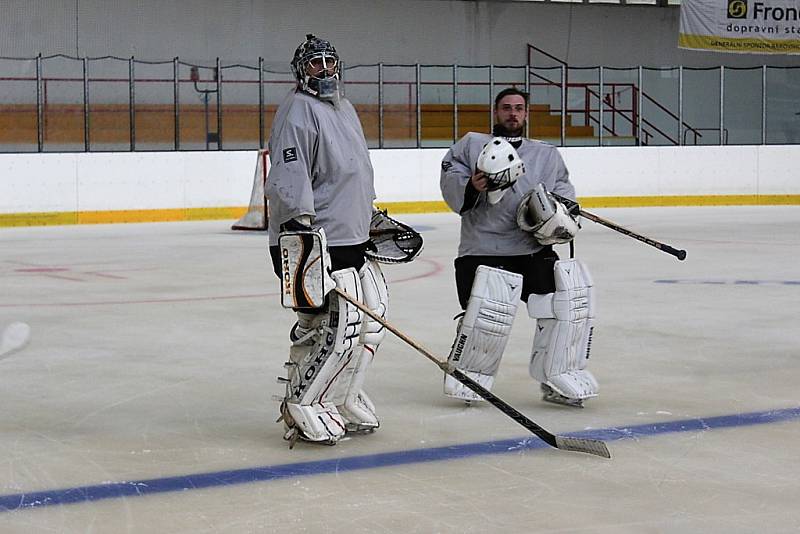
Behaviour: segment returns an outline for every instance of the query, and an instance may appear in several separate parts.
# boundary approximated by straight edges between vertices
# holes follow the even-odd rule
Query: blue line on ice
[[[0,513],[30,508],[81,503],[106,499],[122,498],[234,485],[350,471],[465,458],[481,455],[506,453],[526,449],[540,449],[549,447],[533,435],[529,437],[477,443],[459,444],[443,447],[408,450],[332,459],[284,464],[187,475],[30,492],[0,496]],[[640,438],[670,433],[704,431],[714,429],[776,423],[800,418],[800,407],[786,409],[628,426],[584,431],[565,434],[574,437],[612,441]]]

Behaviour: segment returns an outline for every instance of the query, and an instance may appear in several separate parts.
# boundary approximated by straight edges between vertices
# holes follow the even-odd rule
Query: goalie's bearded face
[[[513,94],[503,97],[498,103],[495,110],[495,124],[502,126],[507,131],[509,135],[517,136],[521,136],[523,132],[528,109],[524,97]]]

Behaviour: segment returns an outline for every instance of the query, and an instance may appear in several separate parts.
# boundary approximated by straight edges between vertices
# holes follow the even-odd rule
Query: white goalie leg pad
[[[572,400],[584,400],[598,395],[598,382],[586,368],[590,350],[594,315],[593,282],[586,265],[576,259],[556,261],[555,266],[555,293],[542,295],[532,294],[528,301],[529,316],[537,320],[529,371],[534,379],[549,386],[559,394]]]
[[[448,365],[463,372],[486,389],[491,389],[510,333],[521,295],[523,278],[518,274],[482,265],[478,267],[471,291],[466,311],[459,325],[454,343],[448,358]],[[444,382],[444,393],[449,396],[470,401],[483,399],[447,373]]]
[[[295,342],[290,353],[292,361],[287,364],[289,374],[286,386],[286,393],[281,410],[287,429],[287,439],[296,431],[303,440],[334,443],[345,434],[345,422],[335,405],[334,393],[345,369],[352,364],[357,352],[363,313],[343,298],[331,293],[328,306],[328,313],[317,319],[311,320],[319,322],[312,346],[308,347],[307,340]],[[351,268],[332,273],[336,286],[356,298],[361,298],[360,284],[357,271]]]
[[[375,413],[375,406],[363,390],[367,371],[372,362],[376,351],[386,334],[385,326],[365,314],[361,329],[360,348],[360,356],[351,368],[351,375],[345,391],[343,401],[336,406],[344,418],[348,431],[367,432],[378,428],[380,423]],[[386,319],[388,311],[388,289],[382,271],[375,261],[367,261],[359,273],[365,305],[379,316]]]

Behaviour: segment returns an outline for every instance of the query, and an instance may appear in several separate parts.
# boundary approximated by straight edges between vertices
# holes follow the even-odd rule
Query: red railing
[[[527,62],[529,75],[545,81],[549,85],[561,88],[562,84],[533,71],[533,56],[535,52],[559,64],[557,68],[564,71],[563,77],[566,91],[561,94],[568,94],[569,88],[582,88],[584,92],[584,106],[582,110],[568,108],[568,104],[562,103],[563,113],[575,112],[584,113],[585,124],[594,123],[603,131],[615,137],[621,136],[617,130],[617,116],[631,125],[632,133],[638,144],[648,144],[656,132],[675,145],[680,145],[682,141],[663,131],[660,127],[644,116],[640,117],[639,100],[640,88],[634,83],[604,83],[602,89],[599,83],[570,83],[568,80],[570,68],[566,62],[534,45],[527,43]],[[695,145],[702,135],[699,129],[688,124],[672,111],[642,90],[641,98],[651,103],[666,114],[669,118],[679,122],[680,126],[684,127],[684,138],[689,133],[693,133]],[[618,94],[617,87],[631,87],[631,101],[630,108],[622,108],[613,101],[612,96]],[[611,112],[611,125],[607,126],[602,118],[591,116],[595,111],[598,115]],[[604,107],[592,107],[592,97],[603,102]],[[639,121],[650,129],[642,127],[640,132]],[[611,91],[605,92],[606,87],[611,87]],[[601,96],[600,91],[606,94]],[[591,87],[597,87],[596,91]]]

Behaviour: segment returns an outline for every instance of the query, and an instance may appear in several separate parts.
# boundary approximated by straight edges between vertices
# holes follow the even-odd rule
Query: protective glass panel
[[[385,65],[383,73],[383,133],[384,147],[390,148],[401,147],[417,147],[417,111],[416,70],[415,66]]]
[[[603,81],[602,96],[603,102],[602,123],[603,138],[601,143],[605,146],[636,146],[638,139],[638,125],[637,96],[638,69],[632,68],[603,68]]]
[[[565,146],[589,146],[598,144],[599,138],[596,134],[596,128],[599,124],[599,68],[571,68],[567,70],[567,112],[565,128]]]
[[[85,115],[84,111],[83,60],[61,56],[42,58],[43,150],[57,152],[84,151],[86,147]]]
[[[489,104],[492,97],[490,93],[491,87],[488,67],[478,66],[466,66],[458,68],[457,113],[454,118],[457,122],[457,137],[460,138],[469,132],[476,132],[489,133],[491,129],[491,108]]]
[[[130,93],[129,62],[123,59],[110,57],[88,61],[89,137],[89,151],[125,151],[131,149],[131,116],[129,102]]]
[[[377,148],[379,144],[378,75],[378,65],[363,65],[359,66],[347,67],[344,75],[345,83],[344,88],[347,97],[355,107],[362,125],[367,143],[370,148]]]
[[[800,104],[797,97],[800,93],[800,68],[785,68],[769,67],[767,73],[767,144],[785,144],[800,143]]]
[[[452,66],[421,66],[421,147],[449,147],[457,138],[454,128],[454,89],[454,70]]]
[[[22,60],[0,59],[0,152],[33,152],[38,150],[38,132],[36,68],[36,60]]]
[[[217,84],[216,64],[189,60],[179,62],[179,145],[181,150],[217,150],[217,116],[211,114],[211,106],[215,106],[216,102]]]
[[[699,69],[685,68],[683,78],[683,115],[685,123],[683,135],[684,145],[717,145],[720,141],[720,87],[720,68],[706,69]]]
[[[760,67],[746,69],[738,69],[726,68],[724,72],[724,144],[760,144],[762,139],[761,124],[762,120],[762,71]]]
[[[223,65],[221,69],[222,73],[221,88],[222,92],[221,129],[222,144],[225,149],[232,150],[241,150],[256,149],[260,148],[259,129],[259,79],[258,64],[247,64],[243,61],[228,65]]]
[[[529,137],[546,141],[561,146],[562,118],[562,67],[546,67],[542,68],[534,67],[529,70],[531,95]]]
[[[166,62],[149,62],[136,60],[134,64],[134,138],[135,150],[174,150],[175,146],[174,68],[172,61]]]
[[[674,146],[679,144],[680,135],[679,126],[679,68],[642,68],[641,97],[643,144],[654,146]]]

